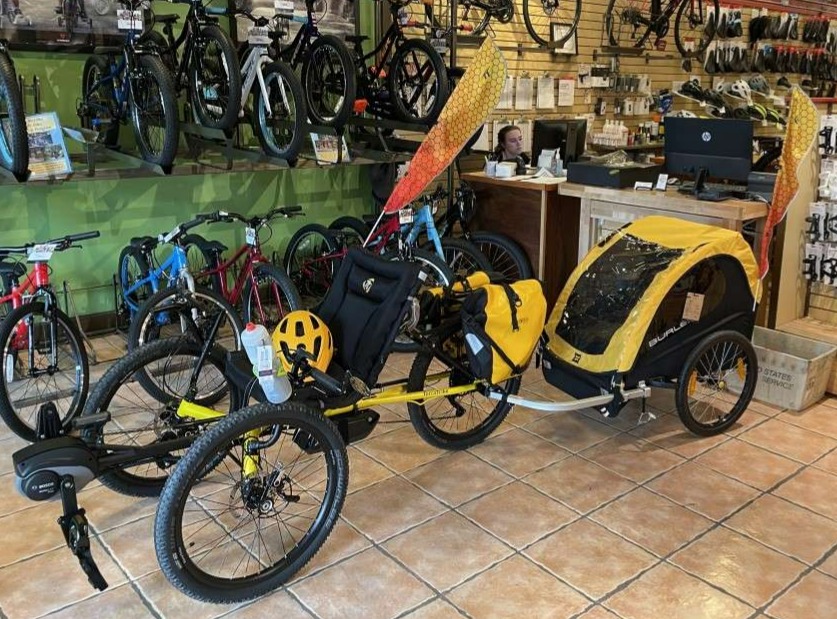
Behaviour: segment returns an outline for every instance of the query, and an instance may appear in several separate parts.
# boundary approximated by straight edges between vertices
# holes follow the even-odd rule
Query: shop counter
[[[594,187],[565,182],[540,183],[531,180],[499,179],[488,177],[482,172],[462,174],[462,180],[472,186],[477,196],[477,210],[474,220],[474,228],[506,233],[521,245],[529,257],[537,277],[544,282],[548,301],[553,302],[576,265],[600,239],[629,222],[645,216],[660,215],[679,218],[742,232],[745,223],[755,221],[757,252],[768,207],[760,202],[737,200],[717,202],[701,201],[692,196],[679,193],[674,188],[664,192]]]

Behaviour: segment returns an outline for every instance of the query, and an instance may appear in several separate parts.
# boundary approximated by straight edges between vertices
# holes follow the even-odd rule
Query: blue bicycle
[[[77,111],[83,127],[97,131],[99,141],[110,148],[118,147],[120,125],[130,121],[142,159],[167,169],[172,165],[176,153],[179,134],[176,89],[174,83],[159,54],[157,45],[148,37],[140,1],[130,0],[121,4],[131,10],[132,19],[119,19],[126,34],[125,42],[120,46],[95,48],[95,55],[88,58],[83,71],[81,102]]]

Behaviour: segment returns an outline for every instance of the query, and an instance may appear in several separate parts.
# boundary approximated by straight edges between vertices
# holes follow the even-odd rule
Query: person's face
[[[523,153],[523,139],[521,131],[517,130],[511,130],[505,137],[503,146],[506,153],[513,156],[517,156]]]

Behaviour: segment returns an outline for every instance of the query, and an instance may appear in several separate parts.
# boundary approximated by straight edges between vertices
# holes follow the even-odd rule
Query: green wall
[[[78,179],[51,185],[37,183],[26,186],[0,185],[0,244],[15,244],[49,239],[65,234],[96,229],[101,230],[102,238],[86,242],[84,250],[55,255],[52,262],[54,281],[58,286],[65,279],[70,282],[79,314],[107,312],[113,308],[113,293],[109,286],[116,267],[120,250],[132,236],[164,232],[197,213],[220,209],[256,214],[278,205],[302,204],[308,216],[289,221],[276,220],[273,237],[267,244],[267,251],[278,251],[281,257],[292,232],[308,222],[328,223],[342,214],[359,215],[371,209],[371,192],[365,166],[348,166],[252,172],[212,173],[182,176],[105,180]],[[65,126],[79,126],[76,109],[80,94],[81,77],[86,55],[14,51],[13,55],[18,72],[30,85],[34,74],[41,79],[42,111],[56,111]],[[195,232],[221,240],[233,248],[243,243],[243,231],[239,226],[216,224],[199,228]],[[363,24],[372,24],[372,2],[364,6]],[[123,136],[130,139],[130,127],[122,127]],[[80,150],[74,143],[68,142],[73,153]]]

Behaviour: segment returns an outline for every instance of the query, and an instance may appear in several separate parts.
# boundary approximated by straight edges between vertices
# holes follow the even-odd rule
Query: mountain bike
[[[86,11],[85,0],[60,0],[55,12],[58,16],[58,25],[65,30],[67,38],[70,41],[81,23],[86,21],[88,29],[92,31],[92,19],[88,16]]]
[[[576,32],[582,9],[582,0],[523,0],[522,5],[523,20],[527,30],[532,39],[542,46],[561,46]],[[508,23],[513,19],[515,12],[515,4],[513,0],[458,0],[457,24],[469,23],[474,27],[470,34],[477,35],[483,34],[492,18],[504,24]],[[434,0],[424,8],[434,28],[448,32],[451,27],[451,0]]]
[[[13,61],[8,51],[6,41],[0,38],[0,165],[9,170],[21,180],[28,172],[29,154],[28,137],[25,118],[25,111]]]
[[[373,50],[365,55],[362,43],[369,37],[363,36],[346,36],[346,40],[354,45],[354,51],[358,86],[355,110],[361,112],[368,112],[379,117],[426,124],[431,124],[436,120],[448,98],[450,91],[447,69],[441,55],[424,39],[406,39],[404,28],[420,26],[402,10],[411,0],[388,0],[390,6],[391,24]]]
[[[716,29],[713,24],[720,14],[719,0],[645,0],[610,0],[605,16],[604,26],[609,45],[615,47],[629,47],[644,49],[649,43],[658,49],[665,49],[665,38],[669,32],[671,20],[674,16],[674,40],[680,54],[685,58],[697,57],[705,51],[714,37]]]
[[[322,35],[317,27],[316,4],[313,0],[306,0],[306,17],[299,19],[294,16],[293,21],[301,21],[301,26],[292,42],[286,46],[277,45],[279,59],[285,62],[296,72],[300,73],[309,118],[316,124],[343,127],[352,113],[356,94],[357,86],[352,55],[345,43],[338,37],[331,35]],[[280,19],[280,22],[288,22],[288,19]]]
[[[130,121],[136,140],[137,146],[143,159],[166,169],[171,166],[175,157],[179,138],[177,99],[171,76],[159,56],[157,48],[147,37],[143,20],[130,20],[124,44],[120,47],[97,47],[97,54],[89,57],[85,64],[82,79],[82,96],[77,111],[83,127],[99,132],[99,141],[111,148],[118,146],[120,125]],[[132,7],[141,6],[141,2],[124,3]]]
[[[99,231],[64,236],[42,243],[28,243],[22,246],[0,247],[0,268],[5,290],[0,303],[5,308],[11,307],[0,325],[0,370],[2,374],[2,388],[0,392],[0,416],[14,433],[30,442],[36,440],[37,413],[42,403],[53,402],[61,425],[65,429],[84,404],[89,382],[88,360],[82,337],[72,319],[59,308],[56,295],[51,285],[49,261],[54,253],[81,247],[78,242],[99,237]],[[15,255],[25,256],[32,265],[30,272],[20,261],[8,258]]]
[[[220,242],[201,239],[187,239],[191,250],[199,252],[200,263],[193,261],[189,268],[196,281],[219,294],[235,307],[241,303],[244,322],[253,322],[264,325],[271,331],[288,312],[301,308],[301,302],[296,288],[286,273],[275,267],[263,253],[260,233],[264,228],[268,228],[271,221],[278,218],[288,218],[301,214],[302,206],[274,208],[266,214],[249,217],[233,212],[219,211],[197,216],[205,222],[244,223],[245,242],[230,259],[224,260],[222,254],[228,248]],[[134,324],[141,324],[144,320],[139,316]],[[137,334],[137,341],[144,341],[142,334]]]

